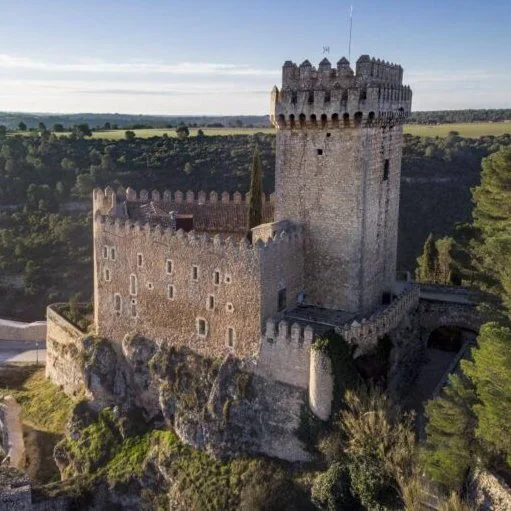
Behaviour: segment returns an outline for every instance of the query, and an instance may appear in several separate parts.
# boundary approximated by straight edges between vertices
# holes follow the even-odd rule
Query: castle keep
[[[313,349],[315,339],[334,329],[352,346],[355,358],[371,351],[385,334],[410,326],[410,320],[419,303],[418,288],[410,283],[395,283],[401,162],[403,141],[402,124],[411,110],[411,89],[403,84],[403,68],[364,56],[357,61],[355,72],[343,57],[334,69],[325,58],[316,70],[307,60],[299,66],[289,61],[283,65],[282,87],[271,92],[271,119],[277,131],[275,194],[263,197],[263,223],[246,233],[249,198],[240,194],[169,191],[95,190],[93,199],[94,217],[94,295],[95,333],[121,347],[127,335],[136,333],[158,344],[187,349],[204,357],[224,358],[230,356],[242,362],[244,369],[257,377],[305,394],[314,413],[323,420],[330,417],[333,379],[330,361]],[[52,377],[52,355],[49,349],[47,373]],[[294,458],[287,451],[281,457]]]

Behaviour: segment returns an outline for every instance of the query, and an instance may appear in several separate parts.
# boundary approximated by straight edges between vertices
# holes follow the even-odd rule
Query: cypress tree
[[[419,282],[436,282],[436,277],[438,265],[438,252],[433,235],[431,232],[425,242],[422,255],[417,259],[418,265],[416,272],[416,277]]]
[[[261,161],[258,146],[256,145],[254,150],[251,173],[250,198],[248,216],[248,223],[247,227],[249,232],[254,227],[260,225],[263,221],[263,206],[262,201],[263,185],[262,176],[263,174]]]

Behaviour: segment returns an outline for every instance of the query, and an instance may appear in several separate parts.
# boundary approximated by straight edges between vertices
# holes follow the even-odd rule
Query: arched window
[[[373,124],[373,123],[375,119],[375,114],[374,112],[370,112],[368,116],[368,124]]]
[[[328,119],[327,115],[326,114],[322,114],[321,117],[321,123],[322,127],[325,127],[327,125]]]
[[[362,112],[356,112],[354,118],[354,123],[356,127],[357,127],[361,126],[362,122],[363,116]]]
[[[285,116],[284,114],[280,114],[278,117],[278,124],[281,126],[285,126],[286,124],[285,120]]]
[[[345,113],[343,116],[343,123],[345,128],[351,127],[350,126],[350,118],[349,113]]]
[[[135,296],[138,294],[138,284],[137,277],[135,274],[131,274],[130,277],[130,295]]]
[[[295,118],[294,114],[291,114],[289,117],[290,124],[291,128],[294,128],[295,126]]]
[[[336,113],[335,112],[332,116],[332,123],[334,127],[337,127],[339,124],[339,115]]]
[[[310,118],[311,122],[312,125],[316,126],[317,124],[317,118],[315,114],[312,114]]]
[[[306,117],[305,114],[301,113],[299,117],[300,126],[304,126],[306,121]]]

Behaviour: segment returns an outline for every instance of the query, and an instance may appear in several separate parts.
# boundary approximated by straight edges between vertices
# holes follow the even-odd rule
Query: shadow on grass
[[[42,369],[42,365],[28,364],[2,364],[0,367],[0,393],[10,389],[17,390],[24,390],[25,382],[38,371]]]
[[[31,479],[43,484],[60,481],[60,473],[53,457],[54,446],[63,438],[63,435],[39,430],[24,424],[23,428],[26,454],[26,469],[27,473]]]

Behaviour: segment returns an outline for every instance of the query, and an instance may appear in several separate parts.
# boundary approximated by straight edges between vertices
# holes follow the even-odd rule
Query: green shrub
[[[350,478],[347,469],[340,462],[334,462],[327,470],[317,476],[312,487],[312,502],[321,509],[329,511],[346,510],[350,510],[357,509],[358,506],[350,491]]]

